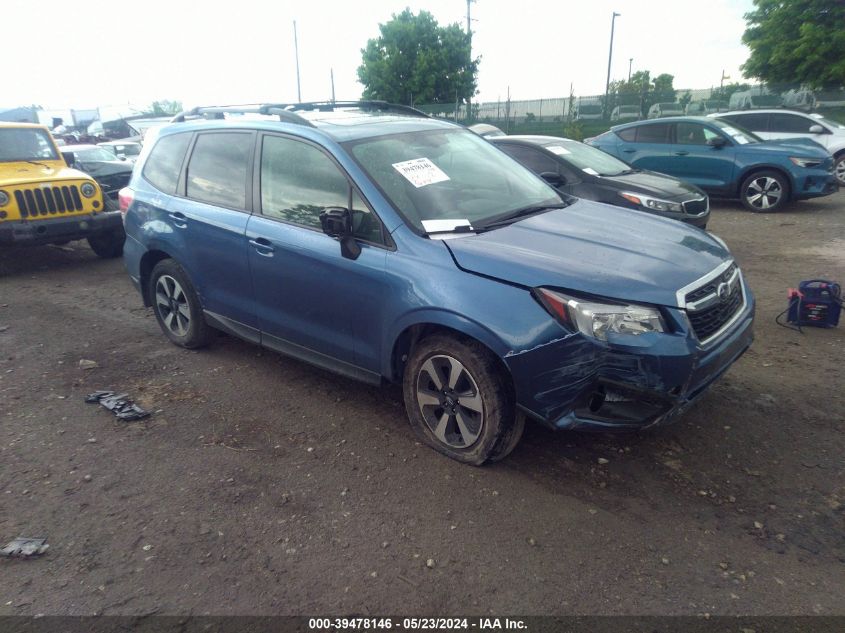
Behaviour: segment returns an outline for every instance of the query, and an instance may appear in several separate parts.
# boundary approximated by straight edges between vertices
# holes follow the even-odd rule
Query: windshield
[[[602,109],[601,105],[586,104],[578,105],[578,112],[585,114],[590,114],[601,113]]]
[[[102,148],[89,148],[91,149],[73,150],[78,160],[85,161],[116,161],[116,155]]]
[[[731,121],[725,121],[714,117],[711,122],[732,138],[736,143],[741,144],[762,142],[762,139],[750,131]]]
[[[680,104],[672,102],[673,103],[661,103],[657,104],[661,111],[666,112],[681,112],[682,108]]]
[[[370,138],[344,143],[354,158],[408,222],[418,229],[425,230],[423,222],[433,220],[467,221],[472,225],[483,225],[489,220],[528,207],[561,204],[562,200],[546,183],[474,133],[458,129],[437,129]]]
[[[48,133],[44,130],[36,128],[0,128],[0,162],[27,161],[52,160],[59,160],[56,151]]]
[[[589,174],[604,176],[614,176],[632,171],[630,166],[603,151],[576,141],[561,139],[545,144],[546,149],[560,156],[569,163]]]

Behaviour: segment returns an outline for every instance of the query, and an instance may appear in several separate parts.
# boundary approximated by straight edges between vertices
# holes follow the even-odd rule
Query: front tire
[[[760,213],[779,211],[788,202],[790,192],[788,179],[783,174],[773,171],[761,171],[752,174],[743,181],[740,190],[740,199],[743,205],[750,211]]]
[[[206,323],[198,296],[188,275],[178,263],[171,259],[166,259],[159,262],[154,268],[151,274],[148,291],[156,318],[163,332],[175,345],[189,349],[194,349],[207,345],[211,336],[211,329]]]
[[[92,235],[87,238],[89,245],[96,255],[102,258],[115,258],[122,255],[125,238],[125,233],[123,228],[119,228]]]
[[[845,152],[843,152],[834,157],[834,172],[840,187],[845,187]]]
[[[411,426],[422,440],[434,449],[455,460],[472,465],[482,465],[485,461],[502,458],[515,447],[522,430],[517,421],[512,387],[497,359],[491,352],[477,342],[446,335],[435,335],[422,341],[415,346],[406,365],[403,386],[405,404]]]

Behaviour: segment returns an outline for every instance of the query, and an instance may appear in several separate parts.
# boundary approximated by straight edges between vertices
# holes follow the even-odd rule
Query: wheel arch
[[[735,193],[737,198],[741,199],[742,193],[742,186],[746,179],[759,172],[772,171],[776,172],[785,177],[789,186],[789,194],[786,200],[792,200],[795,189],[795,183],[790,173],[782,167],[775,165],[762,165],[757,164],[748,167],[742,172],[737,180],[736,190]]]
[[[484,346],[492,355],[509,383],[513,385],[513,377],[502,356],[508,351],[506,344],[490,330],[479,324],[457,314],[434,310],[414,314],[416,318],[407,320],[397,326],[389,340],[390,353],[386,359],[383,374],[389,382],[402,382],[405,365],[414,346],[424,339],[437,334],[444,334],[467,340],[472,340]]]
[[[145,306],[150,307],[152,304],[152,299],[149,293],[149,282],[152,271],[158,263],[166,259],[174,259],[170,254],[163,250],[159,249],[152,249],[145,252],[141,259],[139,266],[139,277],[143,301]]]

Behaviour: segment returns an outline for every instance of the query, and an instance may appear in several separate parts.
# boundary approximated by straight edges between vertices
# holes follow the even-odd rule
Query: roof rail
[[[395,104],[380,100],[359,100],[357,101],[325,101],[277,104],[274,107],[283,109],[294,112],[299,111],[308,111],[329,112],[333,111],[337,108],[358,108],[362,110],[374,110],[388,112],[402,113],[420,117],[431,118],[428,114],[410,106],[399,104]]]
[[[315,127],[308,120],[287,109],[271,104],[258,104],[256,105],[241,105],[196,107],[179,113],[171,119],[171,123],[185,122],[186,120],[198,118],[217,119],[223,119],[225,114],[257,114],[278,116],[280,121],[302,125],[310,127]]]

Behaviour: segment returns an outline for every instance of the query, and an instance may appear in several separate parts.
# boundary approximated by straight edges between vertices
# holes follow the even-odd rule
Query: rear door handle
[[[637,150],[630,148],[626,149],[621,150],[625,153],[633,153]]]
[[[187,228],[187,219],[185,215],[180,212],[171,212],[168,214],[174,226],[178,228]]]
[[[250,239],[249,243],[261,256],[272,257],[274,252],[274,248],[271,242],[265,238],[259,237],[254,239]]]
[[[675,152],[675,155],[680,156],[685,156],[689,154],[689,152],[685,151],[679,151]]]

